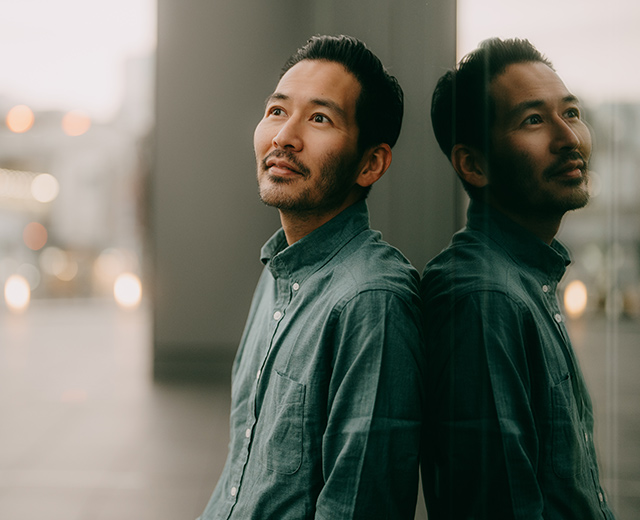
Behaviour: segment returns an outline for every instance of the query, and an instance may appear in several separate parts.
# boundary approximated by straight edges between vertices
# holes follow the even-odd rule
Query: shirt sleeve
[[[429,405],[425,431],[428,456],[423,471],[426,499],[431,519],[542,519],[543,499],[536,477],[539,453],[537,432],[531,399],[531,385],[527,357],[527,314],[507,294],[497,291],[480,291],[468,295],[456,303],[454,309],[444,312],[437,308],[426,309],[426,329]]]
[[[423,392],[421,385],[424,355],[418,304],[410,305],[390,291],[374,290],[361,293],[347,303],[339,312],[333,337],[334,352],[327,411],[327,425],[322,442],[322,460],[324,484],[316,505],[316,519],[413,519],[417,495],[420,439]]]

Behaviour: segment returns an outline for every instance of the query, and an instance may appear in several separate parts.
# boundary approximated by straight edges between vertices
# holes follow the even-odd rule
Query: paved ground
[[[228,439],[229,382],[156,384],[150,378],[150,323],[148,311],[123,312],[108,302],[34,302],[27,313],[16,317],[0,307],[0,519],[4,520],[190,520],[198,516],[206,503],[224,463]],[[606,486],[620,519],[632,520],[640,516],[640,322],[607,322],[595,319],[572,324],[572,335],[594,398],[598,424],[597,436]],[[417,518],[425,518],[424,511],[419,511]]]

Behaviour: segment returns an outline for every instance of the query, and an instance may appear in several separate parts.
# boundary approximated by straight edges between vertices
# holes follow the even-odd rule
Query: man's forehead
[[[340,63],[324,60],[302,60],[288,70],[281,78],[275,88],[275,92],[287,94],[292,97],[304,87],[305,91],[318,90],[334,95],[341,95],[353,93],[359,94],[361,87],[356,77]]]
[[[549,103],[562,103],[577,102],[577,98],[569,91],[561,79],[552,69],[542,62],[524,62],[510,65],[491,82],[490,89],[491,95],[496,107],[502,111],[524,110]]]
[[[327,108],[341,113],[346,119],[349,114],[354,114],[356,102],[361,90],[360,84],[353,74],[348,71],[343,65],[336,62],[321,60],[303,60],[295,65],[284,74],[278,83],[274,92],[267,99],[267,103],[276,100],[287,102],[300,102],[310,105]]]

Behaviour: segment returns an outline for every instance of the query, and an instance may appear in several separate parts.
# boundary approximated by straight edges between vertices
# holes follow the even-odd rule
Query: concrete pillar
[[[154,372],[158,378],[200,373],[211,379],[228,373],[228,361],[232,358],[244,326],[250,300],[262,266],[259,260],[260,247],[280,225],[275,209],[264,207],[258,199],[252,143],[253,129],[262,115],[264,99],[272,92],[285,59],[314,33],[349,34],[364,40],[398,78],[406,94],[406,108],[403,130],[394,152],[393,165],[369,196],[373,227],[381,230],[386,240],[400,248],[419,269],[446,244],[456,227],[456,181],[432,134],[429,113],[431,92],[440,73],[455,62],[455,1],[419,2],[412,0],[361,0],[357,1],[237,0],[230,2],[195,0],[158,0],[157,123],[155,160],[151,192],[153,260],[152,286],[154,313]]]

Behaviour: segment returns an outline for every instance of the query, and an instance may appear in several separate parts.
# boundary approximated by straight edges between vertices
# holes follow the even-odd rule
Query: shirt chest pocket
[[[568,374],[565,379],[552,388],[553,410],[552,437],[552,458],[554,471],[559,478],[571,478],[584,472],[586,466],[583,428],[572,393],[572,380]]]
[[[269,470],[283,474],[293,474],[301,467],[303,447],[303,427],[305,386],[275,371],[271,379],[260,414],[259,422],[261,425],[259,437],[255,440],[259,443],[258,452],[260,462]]]

